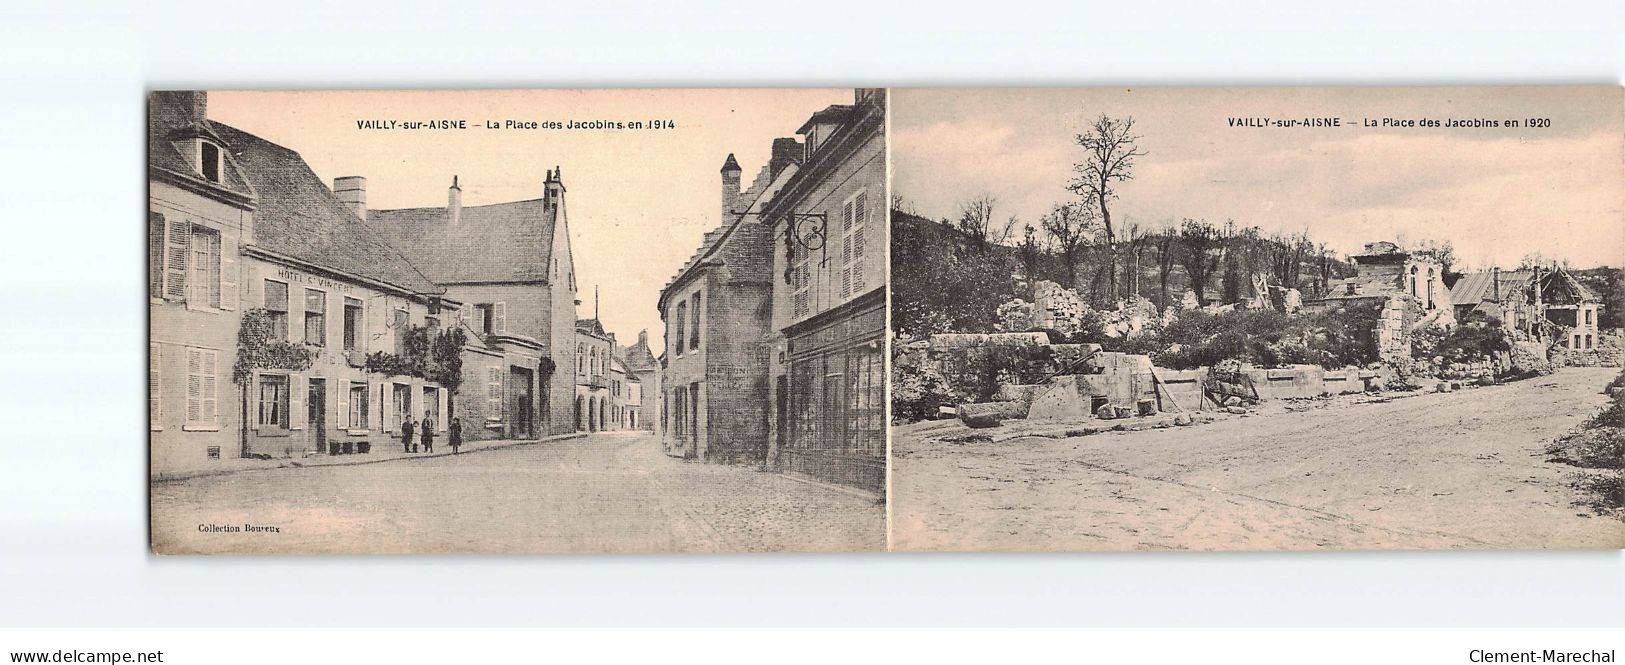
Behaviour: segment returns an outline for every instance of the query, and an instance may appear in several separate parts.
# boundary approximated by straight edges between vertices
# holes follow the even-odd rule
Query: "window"
[[[325,332],[326,292],[306,288],[305,292],[304,317],[304,342],[316,346],[325,346]]]
[[[218,231],[194,225],[191,230],[191,293],[188,299],[192,304],[217,308],[221,307],[221,239]]]
[[[476,304],[474,307],[478,330],[483,334],[490,334],[494,332],[494,327],[493,308],[491,304]]]
[[[498,366],[488,367],[487,403],[486,408],[487,420],[498,421],[502,420],[503,393],[502,376],[502,368]]]
[[[221,153],[219,147],[209,142],[200,142],[200,170],[206,180],[217,183],[221,181]]]
[[[149,412],[150,430],[157,431],[162,429],[161,384],[162,346],[152,342],[149,346]]]
[[[343,342],[345,351],[356,351],[361,349],[360,344],[363,322],[363,305],[361,300],[347,297],[344,299]]]
[[[285,429],[289,428],[289,390],[288,377],[283,375],[261,375],[260,382],[257,422],[259,426]]]
[[[411,385],[397,383],[392,385],[392,406],[391,415],[393,428],[398,432],[401,426],[411,415]]]
[[[267,312],[271,327],[271,335],[272,339],[288,341],[288,284],[271,280],[264,280],[264,308]]]
[[[685,300],[678,304],[675,320],[675,336],[674,355],[681,356],[686,347],[685,342],[685,337],[687,322],[687,316],[688,302]]]
[[[187,348],[187,366],[188,378],[187,389],[186,424],[194,426],[218,426],[218,351],[198,348]]]
[[[584,345],[578,344],[576,352],[576,371],[578,375],[585,375],[585,370],[586,355]]]
[[[840,285],[839,290],[841,300],[864,292],[865,286],[864,263],[863,259],[866,249],[865,233],[868,211],[866,192],[860,191],[843,205],[843,214],[844,229],[841,253]]]
[[[701,293],[697,292],[693,295],[692,322],[692,331],[690,339],[690,350],[696,350],[700,347],[701,315]]]
[[[506,306],[506,302],[498,302],[492,304],[491,308],[492,312],[491,317],[491,332],[498,334],[507,334]]]
[[[161,298],[165,296],[164,288],[165,268],[166,226],[163,215],[149,210],[149,298]]]
[[[348,391],[349,397],[348,415],[345,426],[350,429],[363,430],[369,429],[369,396],[370,392],[366,383],[352,382]]]
[[[438,334],[440,326],[440,322],[439,317],[433,316],[425,316],[425,327],[427,331],[429,339],[432,341]]]
[[[799,243],[794,243],[792,249],[792,259],[790,275],[790,284],[792,291],[792,318],[799,318],[807,316],[810,312],[810,282],[809,251]]]
[[[1584,323],[1587,327],[1594,325],[1594,318],[1595,310],[1591,309],[1586,309],[1584,312]]]
[[[163,297],[173,300],[183,301],[187,294],[187,266],[190,250],[191,224],[185,220],[175,220],[168,223],[166,241]]]
[[[409,314],[407,310],[403,308],[394,309],[392,315],[391,326],[394,332],[395,348],[395,354],[404,354],[407,331],[409,323]]]

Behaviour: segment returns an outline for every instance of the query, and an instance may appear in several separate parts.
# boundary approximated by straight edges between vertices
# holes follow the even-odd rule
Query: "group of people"
[[[419,441],[421,441],[422,452],[428,453],[433,451],[435,427],[432,412],[426,411],[420,427],[420,423],[406,416],[401,424],[400,429],[404,453],[419,453]],[[454,454],[458,454],[462,443],[462,426],[459,418],[453,416],[448,427],[448,442]],[[419,434],[420,439],[414,440],[414,432]]]

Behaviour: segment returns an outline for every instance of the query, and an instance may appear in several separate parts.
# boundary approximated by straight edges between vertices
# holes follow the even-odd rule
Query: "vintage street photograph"
[[[463,553],[625,553],[875,551],[886,547],[886,92],[851,88],[819,90],[159,91],[148,94],[148,264],[151,547],[160,554]]]
[[[891,546],[910,551],[1239,550],[1618,548],[1624,546],[1625,346],[1625,128],[1620,87],[899,89],[892,90]]]

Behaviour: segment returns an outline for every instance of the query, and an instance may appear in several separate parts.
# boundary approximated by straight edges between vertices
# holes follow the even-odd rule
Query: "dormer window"
[[[806,135],[804,160],[805,159],[810,161],[817,149],[817,127],[809,129]]]
[[[221,152],[219,147],[207,141],[199,141],[199,162],[200,172],[206,180],[216,183],[221,182]]]

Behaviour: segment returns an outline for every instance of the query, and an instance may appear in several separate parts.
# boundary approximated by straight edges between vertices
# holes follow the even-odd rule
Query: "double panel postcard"
[[[1619,87],[161,91],[148,94],[148,256],[151,545],[163,554],[558,553],[1625,548],[1625,282],[1625,116]]]

